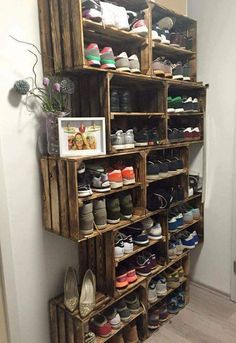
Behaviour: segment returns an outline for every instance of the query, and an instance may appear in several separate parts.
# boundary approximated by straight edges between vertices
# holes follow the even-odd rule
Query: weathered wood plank
[[[78,240],[79,236],[79,225],[78,208],[78,204],[77,183],[77,176],[76,163],[73,161],[67,161],[67,186],[68,190],[69,208],[69,215],[70,233],[70,237],[74,239]]]
[[[46,229],[52,229],[51,217],[51,213],[50,194],[49,175],[48,166],[48,162],[47,158],[42,158],[40,162],[41,166],[42,179],[43,183],[42,192],[42,196],[43,216],[43,223]]]
[[[58,328],[58,322],[57,311],[57,307],[53,300],[49,302],[49,313],[50,325],[50,329],[51,343],[59,343]]]
[[[61,226],[60,224],[61,230],[61,234],[65,237],[69,237],[69,228],[68,207],[68,201],[69,203],[67,188],[67,175],[66,162],[60,159],[58,159],[57,163],[58,169],[59,189],[60,209],[60,220]]]
[[[58,179],[57,164],[55,159],[51,158],[50,158],[48,162],[49,162],[49,178],[50,182],[51,198],[51,203],[52,223],[52,229],[55,233],[60,234],[60,225],[59,206],[59,198]]]
[[[74,69],[76,69],[80,67],[84,64],[84,48],[83,35],[83,31],[82,14],[81,1],[75,0],[70,0],[70,7],[71,25],[72,43],[73,61]]]
[[[51,23],[52,48],[53,48],[54,69],[56,73],[61,71],[63,66],[62,61],[61,40],[61,35],[59,17],[59,7],[58,0],[51,0],[49,1],[50,5]]]
[[[60,18],[61,38],[62,38],[61,43],[62,41],[63,63],[64,69],[69,70],[73,67],[72,52],[71,40],[70,23],[70,11],[69,2],[64,0],[59,0]]]

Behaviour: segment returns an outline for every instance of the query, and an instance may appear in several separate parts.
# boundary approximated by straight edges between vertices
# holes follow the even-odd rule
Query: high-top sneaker
[[[100,0],[82,0],[82,14],[84,18],[90,19],[97,22],[100,22],[102,19],[101,7]]]

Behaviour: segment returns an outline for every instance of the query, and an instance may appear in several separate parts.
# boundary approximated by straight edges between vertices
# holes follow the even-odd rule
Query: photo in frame
[[[64,118],[58,118],[59,141],[60,149],[60,157],[72,157],[100,155],[106,154],[106,141],[105,122],[105,118],[95,117],[88,117],[82,118],[72,117]]]

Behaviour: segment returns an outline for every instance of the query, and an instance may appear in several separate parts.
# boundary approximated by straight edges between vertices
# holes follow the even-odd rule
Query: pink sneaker
[[[115,60],[114,54],[112,48],[110,47],[105,47],[101,52],[100,54],[101,58],[101,68],[104,69],[116,69]]]
[[[134,33],[138,34],[142,36],[146,36],[148,32],[148,29],[146,25],[144,20],[142,19],[138,19],[138,20],[133,23],[132,23],[130,32],[133,33]]]
[[[98,46],[96,43],[90,43],[85,50],[85,57],[87,61],[88,65],[96,67],[100,67],[101,63],[100,62],[100,54]]]

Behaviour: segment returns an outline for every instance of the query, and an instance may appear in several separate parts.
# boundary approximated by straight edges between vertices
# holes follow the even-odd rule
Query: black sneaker
[[[160,176],[166,176],[168,174],[169,170],[169,163],[165,161],[162,161],[158,160],[158,165],[160,172]]]
[[[124,218],[125,219],[131,219],[133,214],[133,204],[132,197],[130,193],[122,193],[120,196],[120,210],[121,214]]]
[[[160,143],[160,139],[159,132],[158,134],[157,128],[153,128],[149,130],[148,131],[148,144],[151,145],[156,145]]]
[[[133,225],[132,227],[128,227],[125,231],[125,232],[127,235],[131,235],[133,238],[133,242],[137,245],[145,245],[149,244],[149,240],[147,232],[143,228],[142,226],[139,222],[134,224]]]
[[[89,180],[89,176],[86,171],[84,162],[83,164],[82,162],[77,172],[78,188],[78,196],[81,197],[86,197],[92,195],[93,193],[90,186]]]
[[[178,185],[176,191],[176,200],[179,201],[183,201],[184,199],[184,188],[180,185]]]
[[[181,61],[180,61],[174,66],[173,71],[173,79],[176,80],[183,80],[183,65]]]
[[[120,111],[123,112],[131,112],[131,96],[129,91],[127,90],[121,90],[120,93],[119,102],[120,100]]]
[[[120,112],[120,105],[119,94],[118,90],[114,89],[111,91],[110,100],[110,111],[113,112]]]
[[[177,169],[179,171],[184,171],[184,162],[182,161],[183,160],[177,157],[173,157],[173,160],[175,160]]]
[[[158,178],[160,171],[159,165],[158,164],[151,161],[148,161],[147,166],[147,180],[154,180]]]
[[[82,14],[84,18],[92,20],[97,22],[101,22],[102,18],[102,16],[100,0],[82,0]]]
[[[189,97],[183,100],[183,108],[185,112],[193,112],[194,107],[193,102],[193,101],[192,97]]]
[[[168,169],[170,174],[175,174],[177,170],[177,165],[175,160],[171,160],[168,159],[164,161],[168,164]]]
[[[143,130],[138,131],[134,130],[134,136],[135,142],[135,146],[138,147],[148,146],[149,137],[148,134],[148,130],[145,128],[141,129]]]

